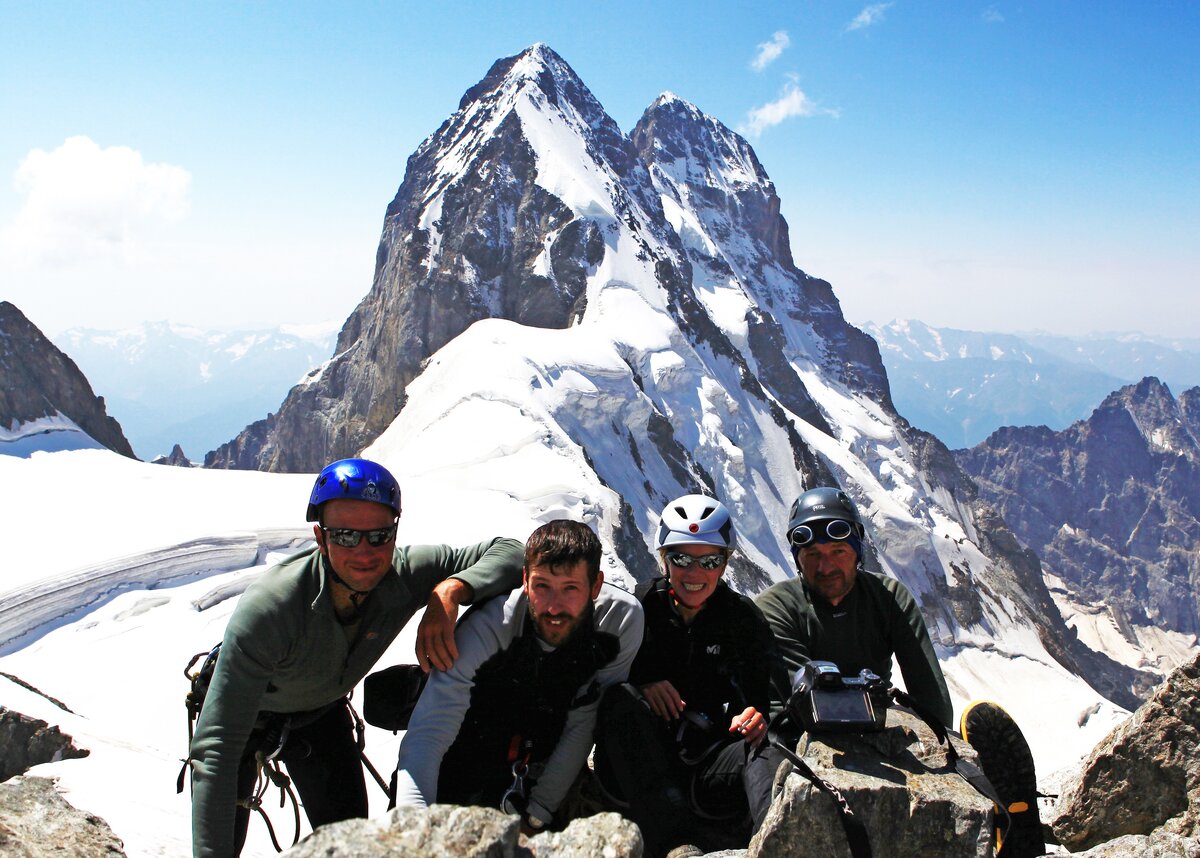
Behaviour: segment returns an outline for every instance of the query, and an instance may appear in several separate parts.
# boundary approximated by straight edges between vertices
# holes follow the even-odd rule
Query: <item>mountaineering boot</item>
[[[1001,831],[1001,819],[997,817],[997,858],[1030,858],[1044,854],[1045,848],[1037,801],[1038,795],[1034,762],[1030,748],[1020,728],[1007,712],[997,704],[989,701],[975,701],[968,705],[960,719],[960,731],[964,740],[978,753],[980,767],[1007,807],[1010,821],[1007,833]]]

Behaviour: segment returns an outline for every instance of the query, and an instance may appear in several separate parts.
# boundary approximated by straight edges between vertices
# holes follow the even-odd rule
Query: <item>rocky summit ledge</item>
[[[38,777],[16,777],[0,784],[0,855],[22,858],[116,858],[125,856],[122,841],[116,837],[105,821],[70,805],[58,792],[54,780]]]

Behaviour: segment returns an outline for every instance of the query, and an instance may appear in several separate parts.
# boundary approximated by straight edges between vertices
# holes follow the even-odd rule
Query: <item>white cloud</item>
[[[790,39],[786,31],[781,30],[774,33],[770,41],[758,44],[758,52],[751,64],[752,68],[756,71],[761,71],[780,56],[785,49],[790,45]]]
[[[828,115],[836,118],[839,114],[837,110],[821,108],[801,90],[794,76],[785,86],[781,96],[776,100],[750,110],[745,121],[738,130],[749,137],[758,137],[765,130],[793,117],[803,117],[821,115]]]
[[[982,14],[983,22],[990,24],[1005,23],[1005,18],[995,5],[991,5],[986,8]]]
[[[847,31],[851,31],[861,29],[875,25],[881,21],[886,10],[895,4],[887,1],[887,3],[878,3],[867,6],[859,13],[847,27]]]
[[[35,148],[24,157],[14,175],[14,188],[26,199],[11,222],[0,227],[0,256],[21,267],[62,266],[84,261],[109,260],[128,263],[138,256],[141,245],[161,224],[179,221],[188,214],[191,174],[175,165],[146,163],[140,153],[126,146],[101,147],[86,136],[74,136],[51,152]]]

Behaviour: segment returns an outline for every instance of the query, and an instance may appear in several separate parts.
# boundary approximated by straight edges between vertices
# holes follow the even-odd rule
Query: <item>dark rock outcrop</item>
[[[1200,653],[1191,663],[1176,670],[1145,705],[1101,742],[1086,761],[1079,777],[1066,786],[1058,803],[1059,813],[1051,825],[1061,844],[1073,850],[1087,849],[1126,835],[1146,836],[1158,831],[1187,837],[1200,838]]]
[[[101,818],[72,807],[58,792],[52,779],[22,777],[0,783],[0,854],[14,858],[59,858],[64,855],[73,858],[117,858],[125,855],[122,842]]]
[[[800,752],[817,773],[840,789],[865,825],[876,856],[891,858],[910,856],[991,856],[993,831],[992,805],[947,766],[946,752],[926,725],[908,713],[890,710],[888,727],[883,733],[864,736],[838,735],[801,745]],[[644,850],[639,828],[615,813],[602,813],[574,820],[561,832],[521,837],[517,818],[493,809],[436,805],[428,809],[400,808],[379,819],[349,821],[323,827],[284,854],[290,858],[382,855],[411,856],[546,858],[640,858]],[[795,773],[786,778],[762,828],[747,849],[716,853],[761,858],[848,855],[846,838],[830,799]],[[959,754],[974,760],[974,751],[955,739]]]
[[[86,750],[76,747],[71,737],[62,733],[59,728],[39,719],[34,719],[0,706],[0,782],[21,774],[32,767],[44,763],[65,759],[85,757],[90,753]]]
[[[977,447],[955,453],[959,462],[976,480],[984,497],[998,509],[1018,537],[1041,557],[1046,566],[1084,601],[1108,605],[1118,625],[1131,639],[1130,626],[1147,626],[1200,636],[1200,418],[1194,405],[1200,400],[1200,388],[1189,389],[1178,401],[1153,377],[1112,393],[1088,418],[1059,433],[1042,427],[1002,428]]]
[[[875,856],[892,858],[928,858],[932,855],[989,858],[993,851],[993,804],[947,766],[947,754],[926,724],[910,714],[893,709],[888,712],[888,727],[880,734],[828,734],[802,742],[799,752],[815,773],[841,791],[856,816],[864,825]],[[748,853],[751,858],[799,858],[849,855],[848,843],[831,798],[795,772],[787,777]],[[974,761],[974,751],[954,738],[959,756]]]
[[[72,421],[95,441],[119,454],[134,458],[134,453],[118,422],[107,414],[103,397],[96,396],[87,380],[72,360],[57,347],[11,303],[0,300],[0,426],[7,427],[61,414]]]
[[[194,466],[190,459],[184,454],[182,448],[179,444],[175,444],[172,449],[170,454],[166,456],[159,456],[152,460],[152,464],[156,464],[180,467],[192,467]]]

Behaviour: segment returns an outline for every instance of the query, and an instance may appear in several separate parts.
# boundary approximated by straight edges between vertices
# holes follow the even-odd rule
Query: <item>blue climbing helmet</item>
[[[787,537],[793,551],[812,542],[845,541],[852,546],[861,559],[861,541],[865,533],[863,522],[855,504],[845,491],[832,487],[818,487],[802,493],[792,505],[787,530]]]
[[[306,516],[307,521],[317,521],[319,517],[319,506],[328,501],[338,499],[366,500],[382,504],[393,510],[397,517],[401,514],[401,492],[397,481],[387,469],[376,462],[359,458],[350,458],[333,462],[325,467],[317,477],[312,490]]]
[[[662,512],[656,535],[656,549],[688,544],[709,545],[733,550],[736,538],[729,511],[720,501],[705,495],[693,494],[681,497],[669,503]]]

